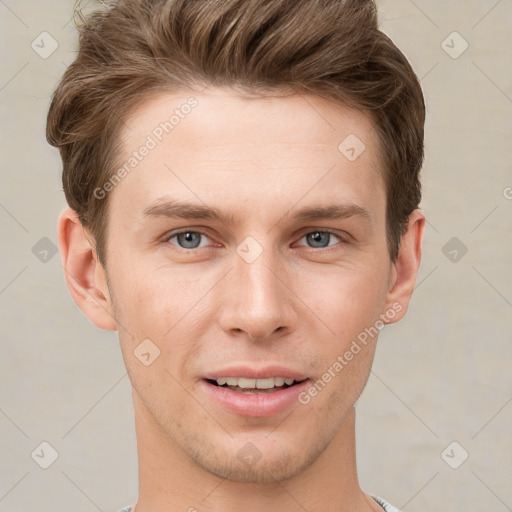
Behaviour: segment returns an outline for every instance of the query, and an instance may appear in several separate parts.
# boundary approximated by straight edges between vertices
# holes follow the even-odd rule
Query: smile
[[[282,389],[286,389],[292,386],[298,382],[293,379],[282,377],[273,377],[262,379],[253,379],[241,377],[223,377],[216,379],[207,379],[211,384],[238,392],[247,393],[275,392]]]
[[[307,388],[310,378],[298,381],[277,377],[261,379],[235,378],[220,378],[216,379],[202,379],[202,389],[209,398],[212,404],[228,412],[240,416],[258,418],[275,416],[300,404],[297,396]]]

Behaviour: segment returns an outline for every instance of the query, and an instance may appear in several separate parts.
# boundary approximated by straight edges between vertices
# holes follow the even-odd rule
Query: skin
[[[353,340],[387,311],[396,309],[393,318],[384,317],[387,324],[400,320],[406,312],[418,270],[425,219],[421,209],[413,211],[396,262],[389,260],[385,228],[386,198],[379,143],[368,115],[314,96],[247,98],[223,89],[207,89],[202,92],[159,94],[139,105],[126,120],[120,162],[126,161],[160,122],[193,95],[199,103],[108,195],[109,217],[106,268],[99,264],[92,237],[69,208],[59,217],[59,240],[67,282],[74,300],[93,323],[103,329],[118,330],[122,352],[132,386],[139,459],[139,496],[135,512],[196,511],[295,512],[382,511],[381,507],[360,489],[356,473],[354,405],[367,382],[378,336],[374,337],[308,404],[294,403],[288,410],[262,419],[231,413],[207,397],[200,385],[203,374],[239,362],[258,367],[274,363],[298,370],[316,382],[350,346]],[[218,209],[233,216],[229,223],[213,219],[189,219],[144,215],[144,210],[170,198]],[[303,207],[356,204],[368,213],[337,219],[298,220],[293,217]],[[337,148],[350,133],[364,142],[366,150],[352,163]],[[147,367],[133,354],[137,346],[148,337],[160,349],[160,356]],[[235,250],[250,235],[261,245],[262,254],[249,264]],[[236,454],[249,441],[256,446],[262,456],[254,466],[245,465]],[[186,239],[171,236],[180,228],[203,232],[198,249],[187,249]],[[306,234],[330,230],[317,244]]]

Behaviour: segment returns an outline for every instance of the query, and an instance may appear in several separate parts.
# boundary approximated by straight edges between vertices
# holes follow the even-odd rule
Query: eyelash
[[[169,241],[181,234],[186,233],[196,233],[210,239],[208,234],[200,230],[187,229],[183,229],[178,231],[172,232],[164,237],[163,242],[170,243],[179,249],[185,252],[192,252],[200,249],[203,247],[191,248],[183,248],[176,244],[173,244]],[[301,240],[309,234],[316,233],[328,234],[334,236],[339,239],[340,243],[345,243],[348,241],[340,235],[328,229],[316,229],[305,233],[301,236],[299,240]],[[317,248],[309,246],[302,246],[309,249],[317,251],[321,251],[325,252],[333,248],[336,244],[321,248]]]

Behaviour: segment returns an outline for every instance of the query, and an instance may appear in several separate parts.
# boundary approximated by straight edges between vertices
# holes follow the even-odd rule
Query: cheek
[[[211,324],[211,308],[208,300],[204,300],[212,286],[208,278],[200,279],[190,277],[190,271],[186,274],[167,268],[153,268],[146,270],[141,263],[135,272],[127,273],[130,277],[118,273],[115,294],[117,306],[116,313],[120,325],[119,329],[126,365],[139,370],[139,362],[133,359],[134,350],[145,340],[151,340],[157,347],[158,358],[155,363],[161,363],[178,378],[182,378],[181,370],[197,348],[204,327]],[[151,349],[152,345],[145,341]]]
[[[379,330],[376,326],[386,295],[386,274],[384,268],[359,268],[354,267],[330,269],[330,278],[302,281],[303,293],[318,318],[315,322],[315,330],[312,334],[317,340],[317,351],[321,363],[317,368],[316,383],[311,390],[311,406],[321,408],[327,405],[335,410],[344,410],[355,401],[363,389],[368,377],[373,359]]]
[[[138,337],[143,336],[156,335],[161,338],[169,331],[178,320],[183,317],[193,304],[193,300],[197,293],[198,284],[188,277],[177,272],[162,268],[145,268],[141,262],[129,271],[119,272],[115,280],[115,286],[118,308],[124,322],[130,326],[132,333]],[[193,291],[195,286],[197,291]]]
[[[198,305],[193,307],[198,298],[186,290],[195,284],[188,279],[166,273],[163,269],[144,272],[141,264],[136,273],[118,274],[117,286],[112,283],[115,290],[122,354],[131,382],[139,397],[160,421],[165,421],[163,410],[182,410],[188,403],[180,385],[184,378],[182,371],[196,347],[189,328],[191,320],[200,309]]]
[[[355,337],[364,329],[374,324],[378,318],[386,298],[386,291],[387,275],[385,269],[369,265],[349,265],[342,267],[331,267],[325,272],[303,276],[299,281],[297,293],[316,315],[325,328],[323,332],[336,344],[346,342]]]

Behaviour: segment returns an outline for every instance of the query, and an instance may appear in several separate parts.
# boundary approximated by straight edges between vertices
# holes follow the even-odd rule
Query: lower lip
[[[251,393],[240,392],[212,384],[205,380],[202,380],[202,384],[213,399],[230,412],[248,417],[267,417],[275,415],[283,411],[298,402],[298,395],[305,390],[309,383],[309,379],[305,380],[288,388],[283,388],[273,392]]]

